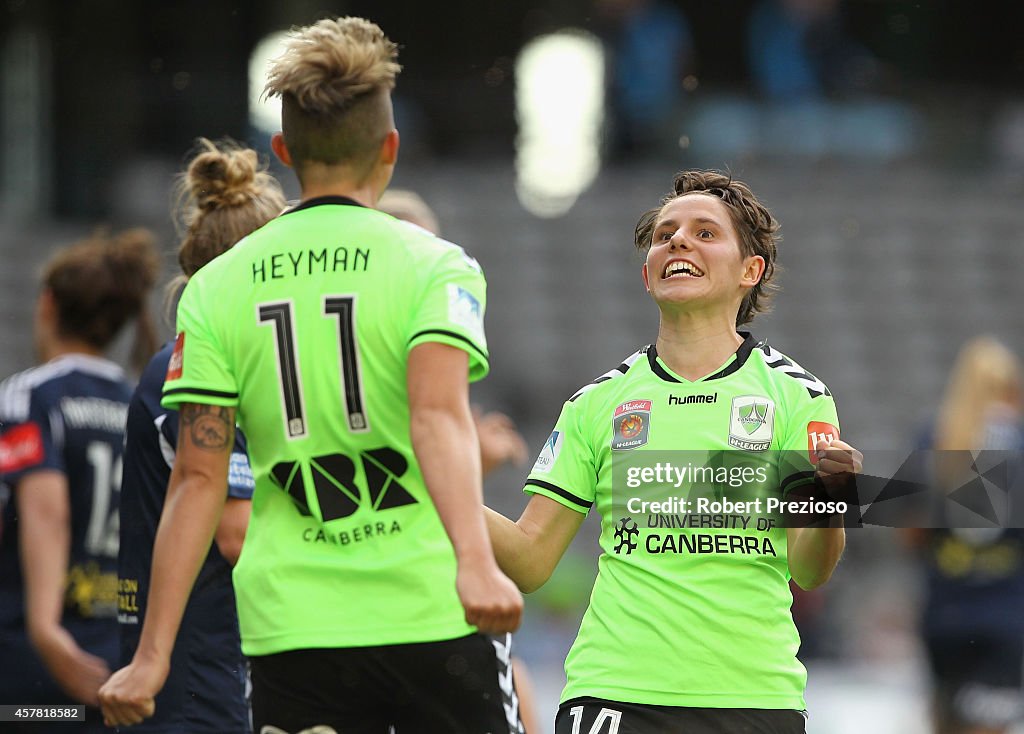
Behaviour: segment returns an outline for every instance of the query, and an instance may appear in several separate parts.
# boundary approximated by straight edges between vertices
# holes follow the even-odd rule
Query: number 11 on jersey
[[[286,431],[289,440],[304,437],[307,432],[307,424],[298,356],[297,341],[292,300],[257,304],[258,323],[270,323],[275,333],[275,346]],[[341,392],[349,429],[354,432],[369,431],[369,421],[364,408],[360,362],[355,331],[355,295],[338,296],[325,296],[323,300],[323,315],[328,318],[337,318],[338,324]]]

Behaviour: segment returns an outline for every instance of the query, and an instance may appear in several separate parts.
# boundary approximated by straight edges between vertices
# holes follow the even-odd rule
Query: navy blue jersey
[[[928,533],[928,573],[922,630],[928,638],[963,635],[1019,641],[1024,633],[1024,558],[1024,530],[1011,518],[1006,527],[975,527],[979,516],[951,501],[944,500],[936,510],[938,516],[933,518],[937,527]],[[1000,420],[989,422],[983,444],[985,449],[1010,458],[1006,464],[1006,484],[1001,484],[1012,507],[1024,503],[1024,474],[1019,460],[1024,450],[1024,433],[1018,424]],[[933,429],[927,429],[921,438],[919,446],[927,450],[933,447]]]
[[[105,359],[78,354],[59,357],[46,364],[12,376],[0,386],[0,478],[9,499],[4,505],[0,546],[0,661],[18,661],[18,665],[0,664],[0,703],[54,703],[67,700],[45,673],[26,637],[23,601],[23,582],[18,544],[18,484],[24,477],[41,470],[56,470],[67,476],[71,527],[70,554],[62,624],[84,650],[104,658],[113,670],[118,660],[117,595],[118,509],[125,421],[131,388],[119,366]]]
[[[141,732],[234,734],[249,731],[245,665],[241,649],[230,566],[213,544],[202,566],[185,611],[172,654],[169,678],[156,698],[156,714],[131,730]],[[118,617],[121,627],[121,665],[128,665],[137,648],[148,595],[154,542],[170,476],[178,434],[178,413],[160,407],[161,392],[174,345],[169,343],[148,363],[129,406],[122,497],[120,508],[121,544],[118,567]],[[251,499],[254,483],[242,435],[236,431],[236,442],[231,458],[228,497]]]

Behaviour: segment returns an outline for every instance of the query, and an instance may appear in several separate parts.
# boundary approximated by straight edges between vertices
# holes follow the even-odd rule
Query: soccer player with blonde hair
[[[296,30],[270,72],[267,91],[282,98],[282,131],[271,138],[273,151],[299,178],[302,201],[193,275],[178,306],[178,340],[164,386],[163,405],[180,410],[182,430],[155,548],[148,610],[133,664],[115,674],[100,695],[109,724],[131,725],[151,715],[190,586],[210,543],[223,502],[236,418],[246,435],[255,482],[251,522],[234,575],[243,649],[252,662],[254,730],[263,734],[301,731],[455,733],[518,731],[506,633],[519,625],[521,594],[496,565],[483,517],[479,455],[468,399],[468,383],[489,371],[483,324],[485,282],[478,265],[462,249],[374,209],[393,172],[399,145],[390,96],[398,70],[396,47],[377,26],[360,18],[340,18]]]

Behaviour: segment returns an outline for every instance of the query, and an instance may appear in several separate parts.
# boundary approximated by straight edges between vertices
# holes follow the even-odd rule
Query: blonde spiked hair
[[[392,90],[401,67],[397,62],[397,45],[389,40],[377,25],[363,18],[345,17],[333,20],[324,19],[310,26],[293,31],[282,54],[272,63],[265,92],[270,96],[292,96],[304,112],[315,114],[335,114],[359,96],[381,89]]]
[[[371,162],[384,138],[393,127],[390,93],[401,68],[397,61],[398,46],[388,39],[377,25],[363,18],[345,17],[336,19],[323,19],[312,25],[293,30],[282,54],[271,63],[265,94],[282,99],[282,126],[284,137],[299,176],[304,163],[349,164],[359,168]]]

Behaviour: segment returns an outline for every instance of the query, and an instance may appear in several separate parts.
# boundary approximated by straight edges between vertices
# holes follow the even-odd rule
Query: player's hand
[[[821,477],[846,473],[858,474],[862,472],[863,466],[863,453],[840,439],[829,440],[824,439],[818,441],[815,447],[818,458],[817,469]]]
[[[476,626],[482,634],[501,634],[513,631],[519,627],[523,606],[522,596],[515,584],[502,572],[492,558],[481,561],[459,561],[456,584],[458,594],[464,609],[467,623]]]
[[[498,412],[483,413],[479,406],[473,406],[473,413],[480,449],[482,474],[485,476],[495,469],[508,462],[518,465],[525,463],[528,457],[528,448],[524,438],[517,430],[513,421],[505,414]]]
[[[111,675],[105,660],[80,648],[71,636],[63,628],[57,627],[52,635],[47,634],[43,640],[37,641],[37,649],[47,669],[63,691],[76,701],[94,707],[98,706],[98,692],[101,686]]]
[[[817,442],[815,448],[818,459],[817,466],[817,475],[820,479],[831,496],[842,499],[841,495],[847,494],[844,490],[852,488],[854,475],[862,473],[863,467],[863,453],[840,439],[829,440],[825,439]]]
[[[128,726],[140,723],[145,719],[151,717],[155,711],[155,696],[163,686],[168,673],[169,663],[133,660],[131,664],[115,672],[99,691],[99,703],[107,726]]]

